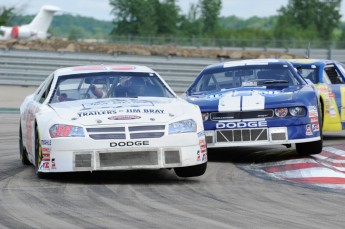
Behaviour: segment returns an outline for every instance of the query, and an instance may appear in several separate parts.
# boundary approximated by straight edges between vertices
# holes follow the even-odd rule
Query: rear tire
[[[177,176],[182,177],[191,177],[200,176],[204,174],[206,170],[207,166],[207,162],[202,164],[192,166],[184,167],[174,168],[174,170]]]
[[[20,155],[20,159],[23,165],[29,165],[31,164],[29,160],[28,159],[27,153],[26,149],[23,144],[22,133],[21,125],[20,123],[19,130],[19,145]]]

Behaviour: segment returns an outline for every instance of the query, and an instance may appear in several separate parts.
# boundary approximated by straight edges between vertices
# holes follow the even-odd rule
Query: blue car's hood
[[[200,106],[203,111],[214,111],[215,109],[219,111],[231,111],[254,110],[260,110],[270,108],[275,108],[280,106],[283,102],[285,107],[289,104],[296,104],[297,95],[300,91],[302,87],[298,86],[291,86],[289,87],[277,88],[255,87],[246,87],[230,89],[214,92],[209,92],[195,93],[187,97],[188,102],[190,102]]]

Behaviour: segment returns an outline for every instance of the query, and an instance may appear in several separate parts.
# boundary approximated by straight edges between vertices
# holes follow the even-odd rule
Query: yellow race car
[[[289,60],[298,71],[304,78],[309,80],[313,82],[319,91],[322,109],[323,121],[322,130],[326,132],[331,131],[340,131],[345,129],[345,65],[337,61],[331,60],[309,59],[292,59]]]

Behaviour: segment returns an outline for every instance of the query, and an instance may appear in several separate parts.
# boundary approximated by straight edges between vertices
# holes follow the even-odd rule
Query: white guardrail
[[[222,61],[217,59],[193,58],[166,57],[150,56],[135,56],[121,55],[115,56],[103,54],[87,53],[71,53],[34,51],[0,50],[0,84],[5,85],[37,86],[52,72],[58,68],[72,66],[96,64],[131,64],[148,66],[158,72],[177,93],[184,92],[202,69],[208,65]]]
[[[131,64],[148,66],[158,72],[177,93],[184,92],[203,68],[210,64],[228,61],[224,59],[188,58],[164,56],[140,56],[118,55],[87,53],[48,52],[25,50],[0,50],[0,85],[38,86],[51,72],[58,68],[72,66],[96,64]],[[323,50],[312,49],[310,52],[310,58],[331,59],[335,59],[345,63],[345,50]],[[302,55],[306,50],[292,49],[287,52],[295,54]]]

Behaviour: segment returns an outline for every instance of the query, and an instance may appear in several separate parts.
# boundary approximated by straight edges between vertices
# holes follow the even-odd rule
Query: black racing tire
[[[42,149],[40,137],[39,132],[37,126],[35,128],[35,166],[35,172],[38,178],[45,178],[46,176],[46,174],[38,171],[43,157],[42,153]]]
[[[206,170],[207,166],[207,162],[202,164],[192,166],[184,167],[173,168],[177,176],[182,177],[191,177],[200,176],[204,174]]]
[[[303,155],[303,156],[307,155],[318,154],[322,152],[323,144],[322,138],[321,140],[311,142],[301,143],[296,143],[296,150],[299,155]]]
[[[20,123],[19,130],[19,147],[20,159],[23,165],[29,165],[31,164],[29,160],[28,161],[28,156],[27,151],[23,144],[22,132],[21,125]]]
[[[320,110],[321,120],[322,124],[320,124],[320,129],[322,130],[324,127],[324,119],[325,115],[324,111],[325,113],[324,106],[324,105],[321,99],[320,100],[320,104],[321,108],[320,106],[321,112]]]

